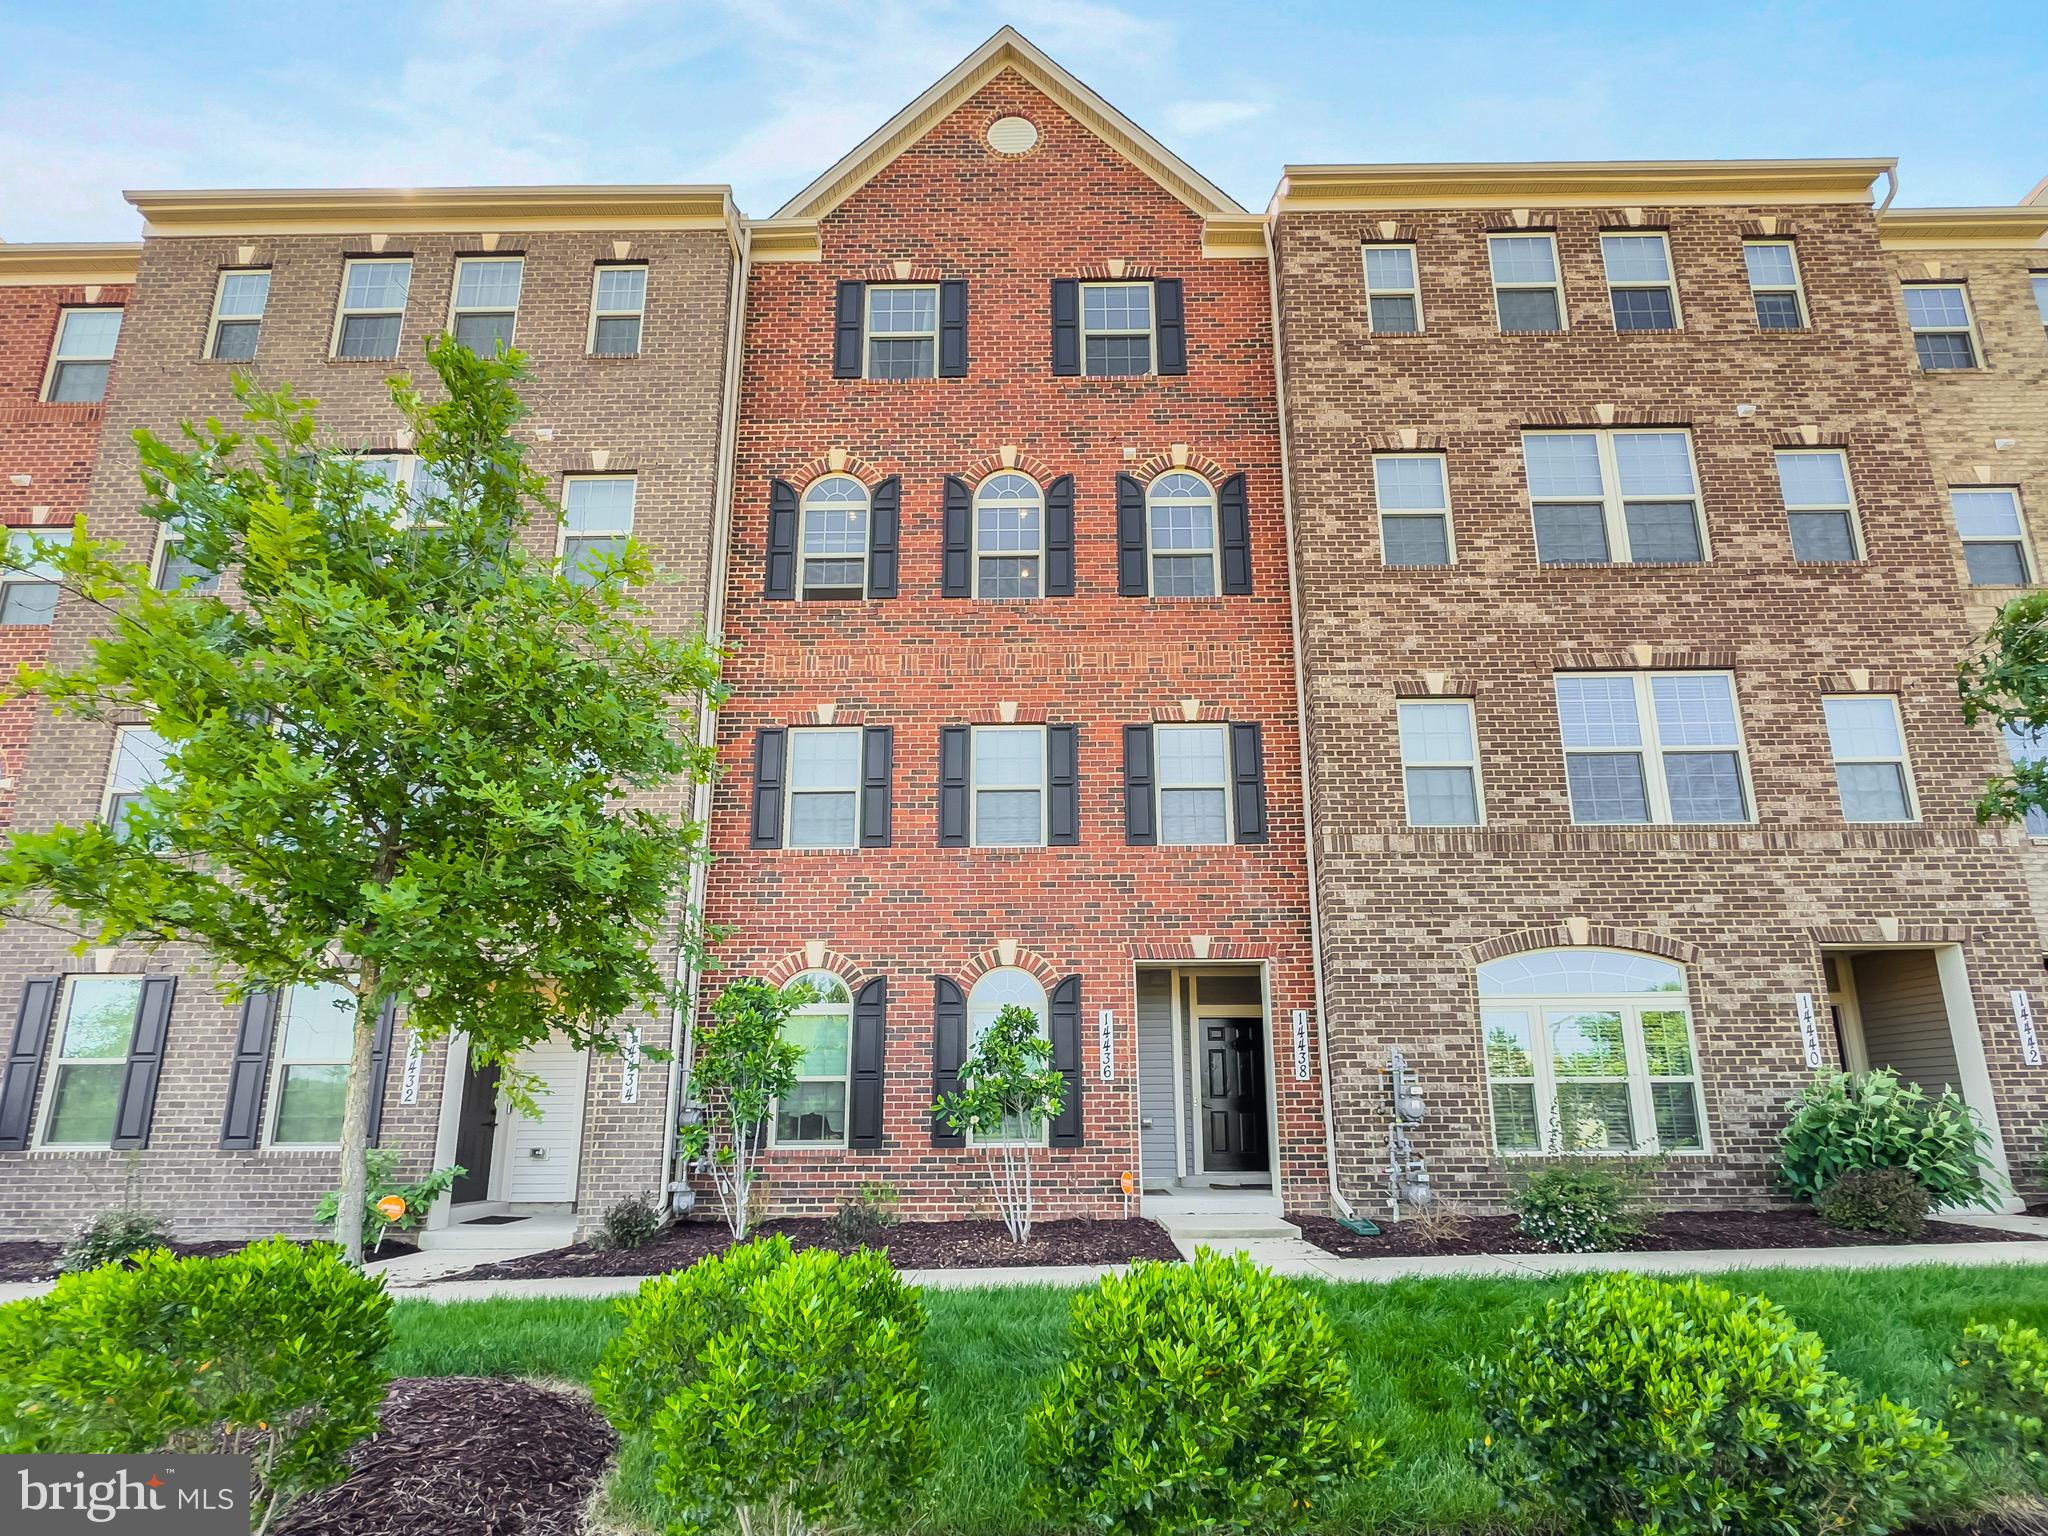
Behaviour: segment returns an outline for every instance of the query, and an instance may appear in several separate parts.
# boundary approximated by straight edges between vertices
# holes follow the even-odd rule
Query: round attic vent
[[[1035,147],[1039,136],[1035,125],[1027,119],[1017,116],[1005,116],[992,123],[987,131],[987,141],[995,152],[1005,155],[1021,155]]]

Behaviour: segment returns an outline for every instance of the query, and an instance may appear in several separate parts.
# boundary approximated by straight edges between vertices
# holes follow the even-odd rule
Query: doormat
[[[462,1225],[501,1225],[521,1222],[531,1218],[524,1215],[495,1214],[466,1220]]]

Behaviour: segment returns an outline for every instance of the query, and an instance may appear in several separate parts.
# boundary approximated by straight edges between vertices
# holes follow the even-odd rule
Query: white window
[[[803,493],[800,540],[801,562],[799,586],[801,597],[807,600],[860,600],[865,594],[869,532],[869,498],[866,486],[849,475],[830,475],[813,482]]]
[[[1706,549],[1689,433],[1664,430],[1616,430],[1612,431],[1529,431],[1522,435],[1539,562],[1558,564],[1646,563],[1687,564],[1705,560]]]
[[[785,847],[850,848],[858,847],[862,731],[856,728],[799,728],[790,730]]]
[[[1230,756],[1227,727],[1220,724],[1180,724],[1154,727],[1158,805],[1158,841],[1170,845],[1227,844],[1231,839],[1230,814]]]
[[[423,515],[424,503],[446,494],[446,488],[438,474],[411,454],[359,456],[355,461],[368,477],[384,488],[374,493],[387,497],[394,526],[403,529],[440,527],[440,521]]]
[[[813,971],[797,979],[811,987],[815,999],[791,1015],[784,1027],[784,1039],[803,1048],[796,1086],[775,1104],[773,1117],[774,1143],[779,1146],[846,1145],[849,1089],[852,1004],[847,984],[833,973]]]
[[[1904,301],[1920,367],[1926,371],[1969,370],[1979,366],[1977,341],[1966,289],[1960,284],[1911,284],[1904,288]]]
[[[1808,322],[1795,247],[1791,241],[1749,241],[1744,244],[1744,257],[1758,327],[1763,330],[1802,330]]]
[[[972,730],[972,844],[980,847],[1043,846],[1046,842],[1046,740],[1042,726],[974,726]]]
[[[641,351],[647,271],[646,266],[606,265],[596,268],[588,349],[592,354],[602,356],[634,356]]]
[[[1452,563],[1453,555],[1445,458],[1439,454],[1382,454],[1373,455],[1374,492],[1380,527],[1383,563],[1390,566],[1444,566]]]
[[[2039,768],[2048,764],[2048,741],[2040,731],[2031,731],[2009,723],[2002,728],[2003,739],[2012,765],[2016,768],[2027,765]],[[2034,837],[2048,837],[2048,810],[2031,806],[2025,813],[2024,822],[2027,833]]]
[[[118,729],[114,754],[108,780],[102,820],[117,838],[125,838],[134,812],[146,790],[168,779],[168,745],[153,731],[145,727],[127,726]]]
[[[398,355],[403,318],[408,297],[412,263],[409,258],[347,260],[344,265],[343,287],[333,346],[334,356],[345,359],[391,359]]]
[[[935,285],[895,286],[870,284],[867,288],[867,377],[881,379],[930,378],[937,372],[939,290]]]
[[[57,571],[44,559],[38,557],[37,545],[69,546],[73,531],[68,528],[17,528],[7,531],[7,566],[0,574],[0,625],[50,625],[60,593]]]
[[[989,476],[975,492],[975,595],[985,598],[1030,598],[1040,596],[1044,547],[1044,505],[1040,487],[1027,476],[1008,471]]]
[[[1685,975],[1680,967],[1646,955],[1581,947],[1513,956],[1479,966],[1477,981],[1497,1151],[1512,1154],[1551,1151],[1668,1152],[1709,1150]]]
[[[1603,234],[1601,238],[1603,261],[1615,327],[1619,331],[1659,331],[1679,328],[1680,318],[1667,237],[1661,232]]]
[[[633,475],[579,476],[565,477],[560,557],[560,566],[570,581],[580,585],[594,584],[605,560],[622,555],[633,529],[637,479]]]
[[[62,1148],[106,1148],[113,1140],[128,1055],[132,1045],[144,984],[140,976],[74,975],[65,979],[56,1029],[56,1047],[44,1100],[38,1145]]]
[[[1089,376],[1126,376],[1150,374],[1153,369],[1154,339],[1153,285],[1148,282],[1132,283],[1085,283],[1081,286],[1083,361],[1083,373]]]
[[[1155,478],[1148,490],[1149,552],[1152,597],[1212,597],[1217,593],[1216,566],[1217,533],[1216,500],[1213,488],[1201,476],[1176,470]]]
[[[1524,235],[1497,235],[1489,237],[1489,255],[1500,331],[1505,332],[1552,332],[1566,329],[1567,320],[1554,236],[1548,233]]]
[[[1888,695],[1827,696],[1822,702],[1844,819],[1853,822],[1909,822],[1917,819],[1896,698]]]
[[[1951,487],[1950,496],[1953,517],[1962,542],[1970,584],[1984,586],[2027,585],[2033,578],[2033,567],[2018,490],[2010,487]]]
[[[174,516],[159,524],[159,540],[155,572],[155,585],[160,590],[168,591],[189,584],[191,590],[202,593],[215,592],[220,584],[219,573],[204,568],[186,556],[184,547],[186,538],[182,517]]]
[[[1750,816],[1745,753],[1731,675],[1714,672],[1559,674],[1555,684],[1573,822],[1591,825],[1662,823],[1690,824],[1747,822]]]
[[[523,280],[523,257],[492,257],[488,258],[459,258],[449,324],[455,340],[482,356],[492,356],[500,344],[512,347]]]
[[[267,1140],[270,1145],[332,1147],[340,1142],[357,1007],[356,994],[336,982],[290,987],[282,1000],[272,1080]]]
[[[2031,286],[2038,313],[2044,326],[2048,328],[2048,275],[2038,274],[2031,277]]]
[[[1372,334],[1412,334],[1424,329],[1414,246],[1410,245],[1369,245],[1362,248],[1368,301],[1368,323]]]
[[[204,355],[212,360],[243,361],[256,357],[272,274],[266,269],[229,269],[221,271]]]
[[[1857,518],[1845,454],[1839,449],[1778,449],[1775,460],[1795,561],[1811,563],[1854,561],[1861,557]]]
[[[1398,726],[1408,824],[1415,826],[1477,826],[1483,821],[1473,704],[1468,699],[1403,702],[1398,707]]]
[[[1049,1012],[1046,991],[1030,973],[1017,968],[999,968],[985,973],[968,994],[966,1022],[970,1043],[979,1041],[1005,1006],[1019,1006],[1029,1009],[1037,1018],[1041,1034],[1048,1033]],[[1049,1128],[1043,1121],[1027,1126],[1020,1119],[1006,1118],[999,1141],[1043,1141]],[[977,1144],[987,1144],[986,1139],[976,1138]]]
[[[42,398],[53,403],[91,403],[103,400],[121,327],[123,310],[116,308],[62,310]]]

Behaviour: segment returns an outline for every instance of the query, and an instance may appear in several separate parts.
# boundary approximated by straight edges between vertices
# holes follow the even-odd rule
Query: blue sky
[[[1142,0],[815,0],[415,0],[350,6],[169,0],[0,0],[0,235],[12,240],[129,239],[138,229],[122,188],[582,182],[731,182],[745,212],[765,215],[1008,20],[1250,208],[1264,207],[1284,162],[1897,154],[1903,205],[2014,203],[2048,173],[2048,34],[2041,2],[1940,7],[1875,0],[1858,5],[1460,4],[1173,4]]]

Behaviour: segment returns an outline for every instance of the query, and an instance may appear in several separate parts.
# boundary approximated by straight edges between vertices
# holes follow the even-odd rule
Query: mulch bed
[[[1140,1259],[1178,1260],[1180,1255],[1166,1231],[1150,1220],[1056,1220],[1034,1222],[1032,1240],[1021,1248],[1011,1242],[1001,1221],[898,1222],[859,1244],[841,1237],[827,1218],[789,1218],[759,1223],[755,1236],[784,1235],[796,1249],[823,1248],[847,1254],[863,1246],[886,1252],[897,1269],[937,1269],[1115,1264]],[[655,1275],[679,1269],[730,1246],[730,1234],[723,1222],[698,1220],[675,1224],[648,1246],[631,1250],[607,1249],[581,1244],[481,1266],[447,1278],[463,1280]]]
[[[1826,1225],[1810,1208],[1801,1206],[1753,1210],[1683,1210],[1652,1215],[1645,1235],[1624,1249],[1633,1252],[1690,1252],[1715,1249],[1774,1249],[1869,1246],[1903,1241],[1883,1235],[1848,1231]],[[1333,1255],[1361,1258],[1542,1253],[1547,1251],[1519,1231],[1515,1216],[1480,1215],[1464,1218],[1455,1231],[1433,1241],[1419,1222],[1384,1223],[1380,1237],[1364,1237],[1321,1215],[1291,1214],[1285,1219],[1300,1226],[1305,1240]],[[2026,1241],[2031,1235],[1930,1220],[1918,1243],[1961,1243]]]
[[[381,1410],[382,1428],[352,1451],[348,1479],[295,1505],[271,1527],[276,1536],[581,1536],[585,1507],[616,1451],[616,1436],[585,1399],[517,1381],[459,1377],[394,1380]]]
[[[30,1240],[0,1241],[0,1282],[38,1282],[56,1278],[64,1244],[55,1242]],[[168,1245],[178,1257],[215,1257],[236,1251],[248,1244],[246,1239],[175,1242]],[[378,1252],[366,1254],[366,1264],[372,1265],[417,1250],[412,1246],[386,1242]]]

